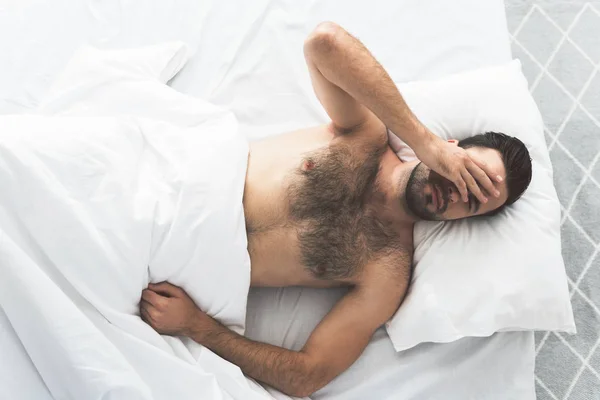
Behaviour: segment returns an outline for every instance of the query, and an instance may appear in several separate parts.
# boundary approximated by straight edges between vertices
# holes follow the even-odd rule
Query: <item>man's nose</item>
[[[449,186],[448,187],[448,196],[450,203],[454,204],[455,203],[458,201],[460,196],[457,189],[456,189],[451,185]]]

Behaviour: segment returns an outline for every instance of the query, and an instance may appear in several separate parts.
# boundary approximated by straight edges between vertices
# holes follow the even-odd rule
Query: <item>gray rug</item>
[[[554,169],[554,180],[562,207],[562,251],[566,266],[571,296],[578,332],[575,336],[543,332],[536,333],[536,384],[537,398],[559,400],[600,399],[600,151],[600,1],[505,0],[509,30],[511,34],[513,57],[521,59],[533,95],[542,113],[545,124],[545,134]]]

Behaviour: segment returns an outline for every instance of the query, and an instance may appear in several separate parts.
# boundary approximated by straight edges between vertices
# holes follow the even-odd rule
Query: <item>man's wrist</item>
[[[213,325],[215,325],[216,321],[206,314],[200,310],[197,310],[189,324],[188,328],[186,330],[185,335],[191,338],[195,341],[199,343],[204,340],[205,336],[214,329]]]
[[[435,142],[439,138],[432,133],[423,125],[417,127],[415,132],[411,135],[407,135],[410,140],[404,140],[407,144],[416,154],[420,154],[422,152],[426,152]]]

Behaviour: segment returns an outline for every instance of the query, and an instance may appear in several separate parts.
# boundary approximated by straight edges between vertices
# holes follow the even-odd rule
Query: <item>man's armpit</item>
[[[349,129],[342,128],[335,125],[332,121],[332,127],[339,135],[355,135],[361,138],[366,138],[379,146],[386,146],[388,141],[387,128],[384,123],[372,113],[369,112],[368,117],[360,124]]]
[[[381,259],[376,263],[369,265],[370,270],[368,274],[365,274],[364,278],[360,285],[361,292],[368,297],[370,301],[378,303],[381,308],[382,325],[390,319],[400,306],[407,294],[411,278],[411,258],[409,253],[398,254],[394,258]]]

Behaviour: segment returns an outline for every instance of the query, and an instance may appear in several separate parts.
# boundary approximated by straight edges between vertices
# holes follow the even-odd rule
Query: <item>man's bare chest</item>
[[[382,217],[378,211],[385,196],[377,187],[377,178],[380,152],[375,148],[363,153],[368,157],[356,156],[352,147],[343,144],[327,146],[316,151],[307,151],[282,174],[280,170],[272,172],[277,176],[277,188],[264,197],[261,207],[255,207],[246,214],[249,249],[253,266],[253,275],[263,283],[272,285],[274,281],[290,284],[321,286],[323,282],[339,282],[352,281],[368,263],[383,254],[398,252],[400,257],[406,257],[407,245],[412,239],[412,231],[399,230],[395,221]]]

